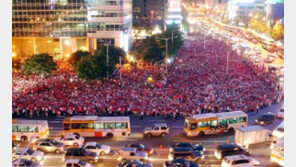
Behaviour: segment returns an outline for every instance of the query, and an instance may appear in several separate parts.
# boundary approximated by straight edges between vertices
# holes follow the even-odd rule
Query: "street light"
[[[109,78],[108,79],[109,74],[108,76],[109,72],[108,70],[109,64],[109,45],[111,42],[110,40],[107,44],[103,44],[106,46],[106,58],[107,72],[107,81]]]
[[[172,39],[173,41],[173,38],[177,38],[179,36],[173,36],[175,37],[166,38],[162,38],[156,37],[157,39],[161,39],[166,41],[166,60],[168,56],[168,40]]]

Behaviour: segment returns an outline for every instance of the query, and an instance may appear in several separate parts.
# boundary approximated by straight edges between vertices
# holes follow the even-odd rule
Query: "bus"
[[[284,166],[284,140],[283,138],[274,143],[272,143],[271,148],[271,154],[270,159],[271,161],[276,163],[281,166]]]
[[[75,116],[71,117],[68,117],[63,120],[63,125],[62,129],[63,129],[62,133],[63,135],[74,134],[85,137],[107,137],[111,138],[114,136],[118,137],[119,136],[129,136],[131,132],[130,122],[130,118],[128,117],[123,116],[113,117],[108,117],[88,116]]]
[[[49,128],[48,124],[46,120],[23,120],[13,119],[12,122],[12,140],[15,141],[13,140],[29,141],[32,136],[33,138],[33,136],[37,139],[47,138],[47,137],[49,133]]]
[[[284,138],[284,120],[283,122],[279,124],[277,128],[273,130],[275,131],[272,132],[272,134],[276,139],[278,139]]]
[[[200,114],[189,116],[185,118],[184,131],[185,135],[189,137],[200,136],[209,135],[207,134],[227,133],[225,132],[233,133],[236,128],[247,126],[248,118],[247,114],[242,111],[232,111],[234,112],[213,113]]]

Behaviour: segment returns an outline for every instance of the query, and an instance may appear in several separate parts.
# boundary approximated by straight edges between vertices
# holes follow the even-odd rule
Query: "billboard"
[[[181,12],[181,0],[168,0],[168,11],[171,12]]]

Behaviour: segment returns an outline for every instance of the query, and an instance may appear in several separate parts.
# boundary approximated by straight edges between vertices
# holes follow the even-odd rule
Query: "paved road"
[[[117,161],[114,152],[118,151],[122,147],[130,143],[139,142],[151,147],[157,152],[154,155],[150,156],[149,160],[154,166],[158,167],[163,166],[164,161],[166,161],[168,156],[168,149],[171,144],[178,142],[185,141],[197,143],[202,143],[207,150],[205,153],[205,159],[200,163],[201,167],[209,167],[220,166],[221,161],[215,159],[213,155],[214,149],[216,146],[215,141],[219,144],[225,143],[228,138],[230,142],[234,142],[234,136],[225,134],[216,135],[212,135],[203,137],[187,138],[182,134],[184,119],[180,118],[175,122],[168,120],[164,117],[146,116],[144,120],[140,120],[138,116],[132,116],[131,119],[132,134],[128,137],[111,139],[101,138],[86,138],[86,141],[96,141],[103,144],[110,145],[113,150],[111,154],[101,157],[101,161],[93,166],[116,166],[118,162]],[[144,127],[152,125],[154,123],[158,123],[160,122],[165,122],[169,125],[170,129],[170,134],[164,138],[152,137],[154,138],[144,138],[142,134]],[[270,151],[267,146],[256,148],[250,148],[251,153],[253,157],[257,158],[262,164],[261,166],[272,167],[277,165],[272,163],[269,161]],[[45,159],[42,163],[43,167],[47,167],[62,166],[64,162],[61,160],[63,155],[51,153],[49,154],[45,154]],[[255,113],[249,114],[249,125],[254,124],[256,118],[263,113],[269,112],[276,113],[280,108],[283,104],[283,102],[271,106],[260,110],[258,114]],[[62,118],[52,120],[48,120],[50,128],[50,137],[54,137],[60,134]],[[266,126],[265,127],[272,131],[276,126],[280,124],[282,120],[277,119],[274,123]],[[18,142],[22,145],[26,143]],[[160,145],[164,146],[160,149]]]

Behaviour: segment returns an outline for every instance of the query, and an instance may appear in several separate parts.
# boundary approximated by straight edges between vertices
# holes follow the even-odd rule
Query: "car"
[[[71,134],[69,135],[68,135],[64,137],[59,137],[55,138],[55,140],[62,143],[67,146],[80,146],[84,143],[84,139],[83,137],[72,134]]]
[[[218,160],[222,159],[227,156],[236,155],[241,154],[248,155],[250,154],[248,150],[241,147],[236,144],[220,144],[222,145],[218,145],[215,150],[214,155]]]
[[[12,144],[12,152],[14,152],[19,149],[19,144],[13,143]]]
[[[25,159],[21,158],[22,159],[17,159],[12,162],[12,167],[19,167],[17,166],[24,167],[41,167],[41,165],[39,163],[35,162]]]
[[[35,151],[29,148],[21,148],[19,149],[15,152],[12,154],[12,160],[15,160],[19,158],[22,153],[22,158],[25,159],[33,161],[41,161],[43,159],[44,155],[44,153],[39,151]]]
[[[204,159],[204,157],[203,153],[199,151],[195,151],[191,148],[187,147],[178,147],[176,148],[175,148],[171,151],[169,153],[168,158],[170,161],[176,159],[180,158],[184,159],[188,161],[191,161],[198,162]]]
[[[64,152],[65,150],[65,145],[63,143],[55,141],[56,140],[48,139],[40,139],[36,141],[35,144],[34,148],[38,151],[47,152],[54,152],[58,154]]]
[[[171,146],[170,150],[172,151],[174,148],[184,147],[188,147],[193,149],[195,151],[199,151],[204,152],[206,150],[202,145],[189,143],[190,142],[179,142],[181,143],[177,143]]]
[[[284,66],[278,66],[278,70],[280,73],[284,73]]]
[[[284,108],[282,108],[277,112],[276,116],[277,118],[284,119]]]
[[[259,57],[257,56],[256,56],[253,58],[255,63],[259,63],[260,61]]]
[[[78,159],[84,161],[86,161],[92,164],[93,163],[97,163],[99,159],[98,155],[97,154],[97,153],[92,152],[85,150],[87,149],[79,148],[68,148],[66,151],[65,156],[64,154],[64,159],[62,160],[74,159]]]
[[[138,152],[139,151],[145,152],[150,155],[154,153],[154,150],[152,148],[142,145],[144,144],[138,143],[134,143],[130,144],[124,147],[129,147],[136,148]]]
[[[174,159],[176,160],[169,161],[165,161],[164,166],[165,167],[199,167],[198,163],[185,160],[186,159]]]
[[[86,143],[81,147],[89,151],[97,153],[98,155],[102,155],[109,154],[111,150],[111,147],[106,145],[101,145],[96,142],[88,142]]]
[[[65,167],[91,167],[91,164],[83,161],[79,159],[69,159],[67,160],[66,161],[66,162],[64,166]]]
[[[137,152],[137,148],[129,147],[125,147],[123,148],[118,152],[118,156],[117,160],[119,161],[132,160],[138,160],[143,162],[148,161],[148,154],[144,152],[138,151]]]
[[[166,123],[156,123],[151,127],[145,127],[144,134],[147,137],[155,136],[159,136],[164,137],[169,134],[169,128]]]
[[[117,166],[120,167],[153,167],[153,164],[151,163],[144,163],[140,161],[136,160],[128,160],[120,162]]]
[[[222,167],[239,167],[247,165],[258,166],[260,165],[260,162],[254,158],[245,156],[246,155],[240,154],[239,155],[227,156],[223,159],[221,166]]]
[[[275,115],[271,113],[266,113],[264,114],[263,114],[258,118],[255,120],[256,124],[261,125],[266,125],[274,122],[275,120]]]

